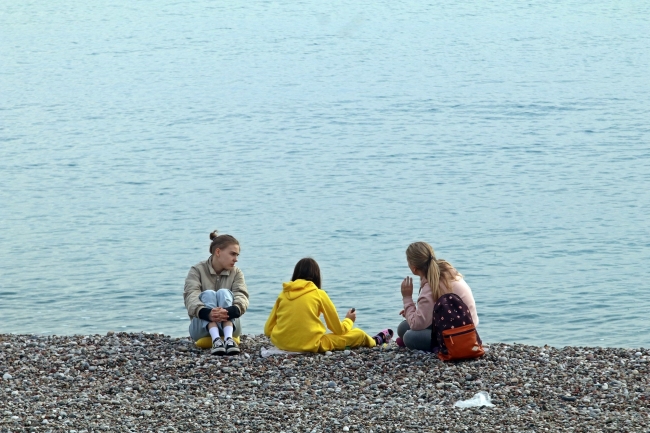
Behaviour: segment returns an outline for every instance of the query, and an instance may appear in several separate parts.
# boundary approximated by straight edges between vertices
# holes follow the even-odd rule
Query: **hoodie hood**
[[[318,290],[318,288],[313,282],[301,279],[296,279],[298,280],[283,283],[283,292],[289,300],[293,300],[303,295],[313,291]]]

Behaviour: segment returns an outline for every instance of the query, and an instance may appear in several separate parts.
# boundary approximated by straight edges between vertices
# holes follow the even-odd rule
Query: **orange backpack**
[[[435,303],[433,315],[434,319],[432,333],[432,345],[437,343],[439,359],[446,361],[477,358],[485,354],[482,342],[477,332],[469,309],[459,296],[455,294],[445,294]]]

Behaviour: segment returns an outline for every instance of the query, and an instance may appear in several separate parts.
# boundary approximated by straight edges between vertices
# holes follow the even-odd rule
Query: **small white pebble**
[[[8,373],[6,373],[3,375],[3,379],[6,380],[10,380],[12,379],[12,375]]]

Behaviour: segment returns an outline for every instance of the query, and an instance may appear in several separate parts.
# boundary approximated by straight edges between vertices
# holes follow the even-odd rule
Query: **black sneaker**
[[[225,344],[225,351],[226,355],[236,355],[240,353],[240,350],[236,342],[231,338],[227,338]]]
[[[226,352],[226,348],[223,341],[219,338],[217,338],[213,341],[211,353],[213,355],[222,356],[227,353]]]

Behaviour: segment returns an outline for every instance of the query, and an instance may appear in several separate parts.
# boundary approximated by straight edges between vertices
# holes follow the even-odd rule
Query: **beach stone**
[[[562,348],[544,347],[542,351],[558,364],[542,363],[539,346],[493,344],[484,358],[458,363],[443,363],[431,355],[406,350],[385,352],[368,348],[355,349],[350,357],[339,351],[330,358],[318,355],[219,358],[192,346],[186,337],[178,339],[155,334],[116,333],[112,336],[43,337],[0,335],[0,351],[0,365],[16,368],[12,382],[6,382],[0,406],[7,431],[69,431],[73,426],[78,432],[123,431],[238,431],[333,432],[348,427],[349,431],[414,431],[435,424],[440,431],[461,432],[480,424],[482,431],[509,432],[537,431],[644,431],[650,400],[647,364],[628,350],[605,348]],[[494,408],[466,408],[462,420],[451,407],[458,401],[469,399],[480,390],[489,391]],[[241,351],[253,354],[271,345],[265,335],[254,339],[242,339]],[[379,429],[376,417],[379,410],[391,428]],[[399,362],[381,355],[400,353]],[[98,368],[92,373],[82,367],[83,362]],[[210,413],[209,406],[222,415],[218,421]],[[18,358],[22,349],[30,350],[30,356]],[[501,363],[499,356],[518,361]],[[187,353],[177,350],[183,346],[192,347]],[[510,379],[518,379],[517,385],[509,385]],[[585,361],[588,354],[593,354],[593,361]],[[50,425],[41,425],[44,418]]]
[[[325,354],[327,356],[331,356],[333,353],[330,351],[326,351]]]
[[[3,375],[3,379],[6,380],[10,380],[14,377],[9,373],[6,373]]]

